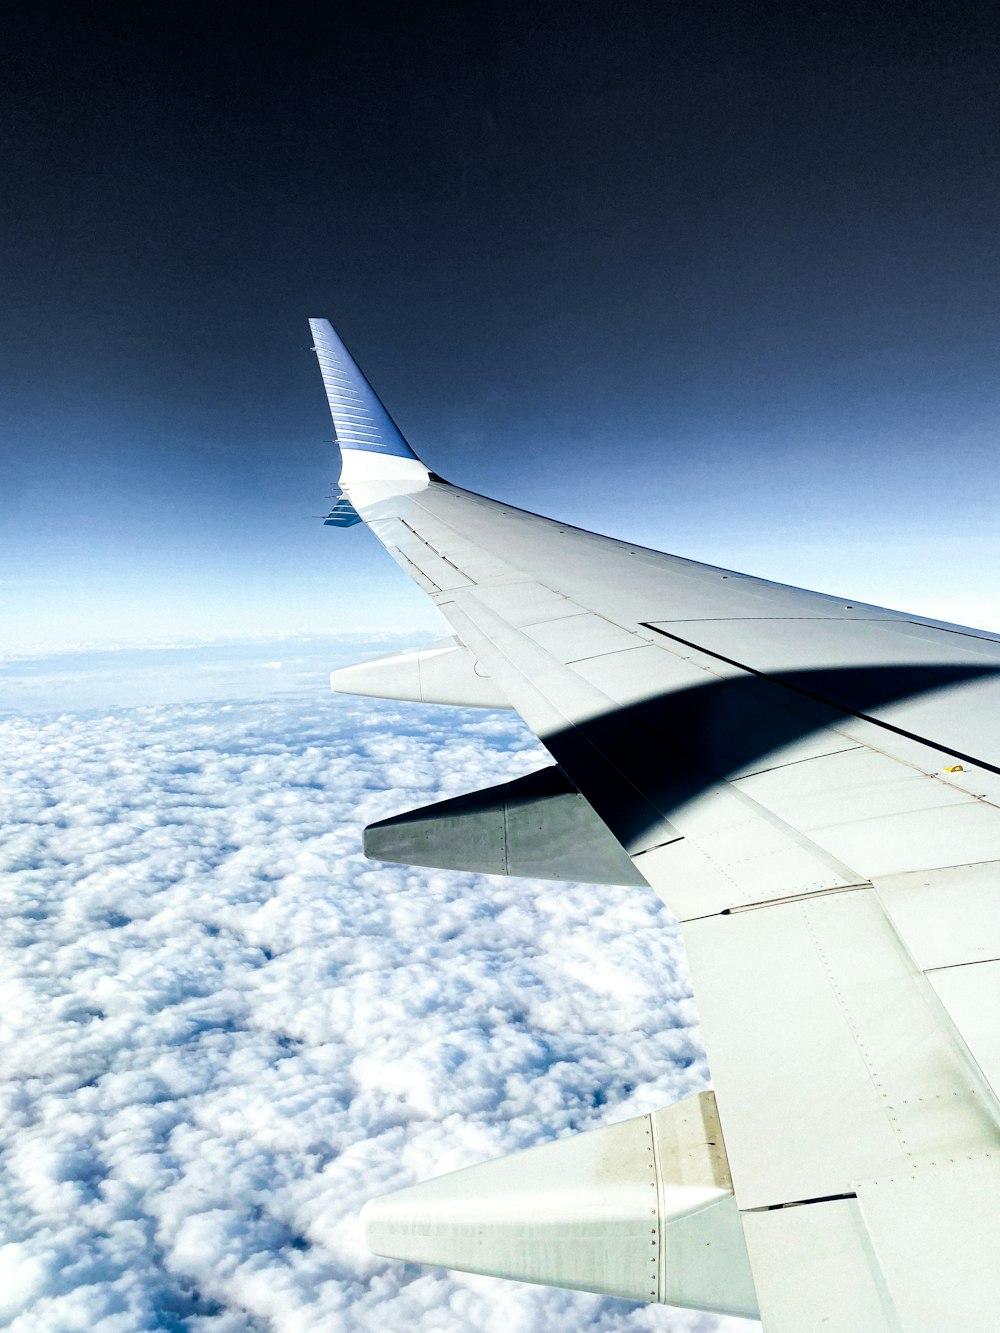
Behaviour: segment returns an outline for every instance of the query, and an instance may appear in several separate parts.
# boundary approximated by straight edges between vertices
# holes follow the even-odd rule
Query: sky
[[[553,1333],[748,1333],[756,1324],[380,1260],[365,1249],[357,1216],[367,1198],[448,1170],[655,1109],[707,1087],[708,1073],[678,927],[652,892],[373,865],[362,856],[361,826],[393,812],[532,771],[546,756],[514,714],[378,703],[323,691],[326,667],[387,646],[354,638],[236,648],[154,649],[56,656],[7,670],[0,726],[0,1124],[0,1323],[14,1333],[378,1333]],[[53,707],[42,707],[37,685],[44,676]]]
[[[997,425],[1000,29],[994,6],[586,4],[334,7],[322,11],[34,6],[10,18],[0,59],[0,281],[0,639],[7,655],[102,645],[439,626],[434,611],[364,532],[322,529],[339,468],[306,319],[330,317],[427,463],[451,480],[613,535],[780,580],[985,627],[1000,628]]]

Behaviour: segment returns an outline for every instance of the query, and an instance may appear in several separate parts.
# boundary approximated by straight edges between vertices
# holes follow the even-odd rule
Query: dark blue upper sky
[[[513,4],[277,10],[264,22],[238,7],[108,14],[43,7],[8,23],[0,73],[4,207],[0,210],[3,605],[7,642],[23,645],[432,623],[422,601],[365,533],[325,530],[315,521],[338,470],[306,319],[332,319],[418,451],[443,476],[585,525],[753,572],[962,620],[1000,623],[996,365],[1000,348],[1000,20],[992,6]]]

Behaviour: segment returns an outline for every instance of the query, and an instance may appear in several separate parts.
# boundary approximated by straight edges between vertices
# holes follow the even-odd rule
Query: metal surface
[[[403,813],[369,826],[363,833],[366,856],[389,862],[498,874],[597,883],[646,885],[631,861],[589,805],[556,766],[499,785]]]
[[[361,1214],[367,1243],[376,1254],[521,1280],[589,1290],[647,1302],[656,1301],[659,1234],[649,1117],[641,1117],[438,1177],[368,1203]]]
[[[855,871],[855,877],[863,879],[954,864],[959,847],[965,860],[1000,859],[1000,810],[934,776],[918,772],[868,748],[858,748],[789,766],[775,768],[735,783],[741,791]]]
[[[455,639],[451,638],[422,649],[388,655],[336,670],[330,674],[330,687],[337,692],[373,697],[508,710],[511,706],[469,650]]]
[[[992,1333],[997,1328],[1000,1305],[1000,1212],[996,1209],[1000,1190],[1000,1160],[952,1161],[934,1168],[858,1183],[858,1203],[882,1280],[887,1288],[900,1327],[911,1333]]]
[[[643,647],[642,640],[602,617],[586,612],[580,612],[574,615],[525,626],[525,634],[561,662],[568,663],[626,649]]]
[[[843,1199],[803,1206],[743,1214],[747,1246],[758,1289],[762,1322],[767,1333],[899,1333],[902,1328],[885,1287],[856,1199]],[[953,1328],[958,1332],[958,1326],[942,1324],[937,1333]]]
[[[804,672],[817,673],[817,690],[835,702],[913,732],[943,746],[989,757],[1000,752],[1000,714],[983,708],[987,701],[996,698],[997,674],[1000,669],[1000,643],[991,638],[951,633],[918,621],[896,617],[881,620],[865,619],[852,623],[848,634],[842,621],[806,615],[794,621],[749,619],[694,620],[663,625],[673,634],[697,643],[700,647],[781,680],[795,680]],[[874,668],[902,672],[940,671],[940,684],[898,700],[865,697],[865,672]]]
[[[1000,959],[928,972],[928,978],[969,1051],[996,1096],[1000,1098]]]
[[[759,1312],[739,1211],[737,1207],[714,1093],[698,1094],[651,1115],[657,1181],[660,1230],[659,1301],[667,1304],[753,1317]]]
[[[369,1202],[363,1212],[366,1242],[378,1254],[510,1278],[752,1317],[758,1312],[740,1219],[735,1207],[713,1095],[705,1092],[669,1108],[439,1177]]]
[[[856,1179],[909,1170],[951,1156],[979,1156],[1000,1151],[995,1105],[987,1098],[941,1019],[933,994],[902,948],[871,890],[861,889],[689,923],[684,932],[740,1209],[755,1208],[851,1193]]]
[[[410,459],[416,457],[339,337],[326,319],[310,319],[310,326],[339,445],[344,450],[375,451]]]
[[[880,900],[918,967],[924,970],[1000,958],[1000,862],[995,861],[909,874],[874,881]]]

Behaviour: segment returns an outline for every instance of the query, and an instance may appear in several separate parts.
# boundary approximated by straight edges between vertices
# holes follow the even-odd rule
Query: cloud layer
[[[706,1330],[731,1326],[724,1320],[384,1262],[362,1247],[356,1215],[368,1197],[436,1173],[665,1104],[706,1085],[707,1073],[676,930],[650,892],[374,866],[360,854],[360,827],[400,809],[523,773],[545,760],[516,719],[504,715],[377,704],[306,691],[263,698],[7,718],[2,724],[4,882],[0,1006],[3,1048],[0,1315],[16,1333],[192,1329],[200,1333],[371,1329],[505,1333],[513,1329]]]

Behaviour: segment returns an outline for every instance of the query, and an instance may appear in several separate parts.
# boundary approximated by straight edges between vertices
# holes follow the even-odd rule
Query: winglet
[[[324,319],[310,319],[310,325],[338,442],[343,452],[349,450],[415,460],[417,456],[409,445],[329,321]]]

